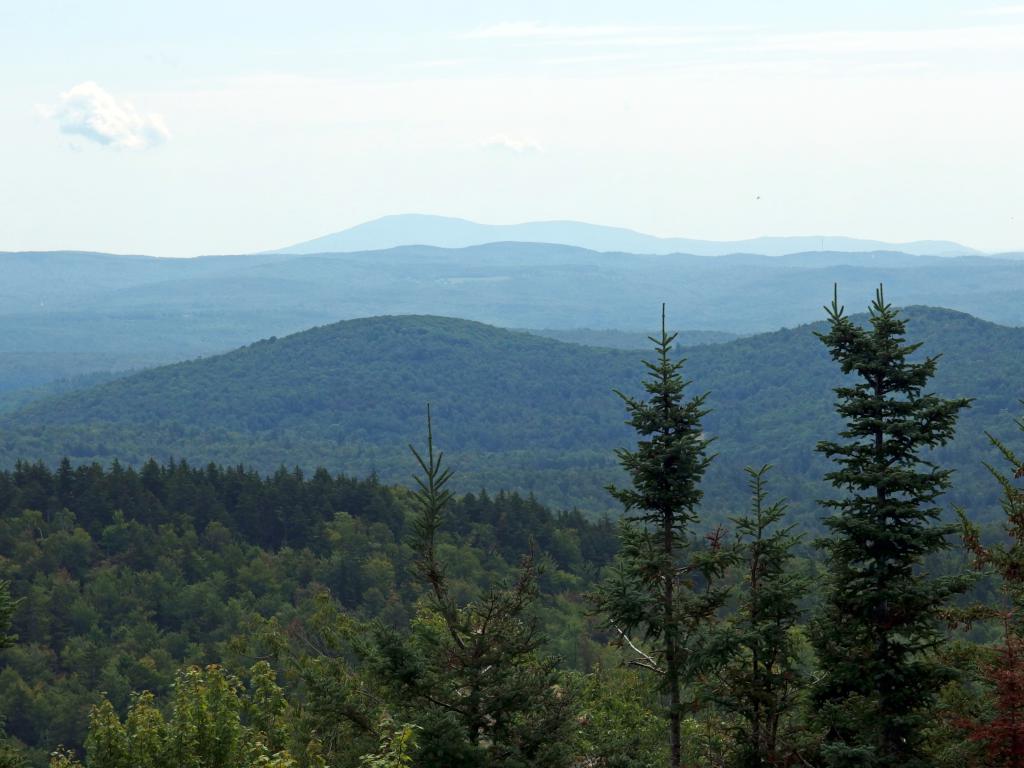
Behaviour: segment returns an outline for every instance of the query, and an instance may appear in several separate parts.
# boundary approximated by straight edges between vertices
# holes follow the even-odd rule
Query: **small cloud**
[[[156,146],[170,138],[170,134],[161,116],[156,114],[141,114],[128,102],[118,100],[94,82],[86,81],[61,94],[57,106],[40,108],[40,113],[56,122],[63,133],[83,137],[98,144],[119,149],[141,149]]]
[[[496,134],[481,141],[480,146],[486,149],[511,151],[517,153],[525,153],[540,152],[544,150],[541,145],[532,141],[526,139],[510,137],[504,134]]]

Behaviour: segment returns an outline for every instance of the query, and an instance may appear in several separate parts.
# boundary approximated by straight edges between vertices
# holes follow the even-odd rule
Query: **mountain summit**
[[[719,256],[739,253],[775,256],[812,251],[869,252],[874,251],[899,251],[907,254],[940,256],[979,255],[979,251],[952,241],[920,241],[897,243],[832,236],[765,237],[734,241],[713,241],[682,238],[662,238],[627,229],[570,221],[545,221],[506,225],[486,225],[463,219],[419,214],[402,214],[382,217],[342,231],[276,250],[271,253],[304,254],[376,250],[405,245],[425,245],[449,248],[460,248],[496,242],[533,242],[569,245],[600,251],[614,251],[644,254],[683,253],[704,256]]]

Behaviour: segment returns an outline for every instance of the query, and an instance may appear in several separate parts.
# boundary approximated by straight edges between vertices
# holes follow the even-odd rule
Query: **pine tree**
[[[937,500],[950,484],[951,471],[933,464],[926,451],[951,441],[959,412],[970,405],[967,399],[945,399],[925,391],[937,368],[936,356],[913,362],[909,359],[921,345],[905,342],[905,323],[879,290],[870,308],[868,328],[853,323],[835,297],[828,311],[829,331],[819,336],[844,374],[856,376],[856,382],[836,388],[836,409],[845,422],[840,441],[819,442],[818,450],[834,461],[837,467],[826,475],[841,497],[821,502],[834,513],[825,520],[831,536],[822,542],[831,574],[825,606],[815,626],[815,645],[826,676],[817,694],[827,732],[824,754],[830,766],[925,768],[920,735],[937,691],[946,675],[930,654],[943,641],[938,618],[947,600],[965,587],[961,578],[932,579],[922,571],[923,559],[946,548],[953,527],[941,524]]]
[[[681,721],[684,715],[698,710],[694,686],[706,671],[712,646],[707,633],[728,593],[719,582],[735,556],[723,543],[723,530],[715,529],[702,540],[692,530],[699,522],[698,508],[704,492],[698,487],[712,459],[700,422],[706,414],[706,393],[686,398],[687,381],[681,373],[685,360],[673,360],[671,355],[676,335],[666,332],[664,305],[660,337],[650,337],[655,346],[656,362],[644,362],[649,374],[643,385],[649,397],[644,400],[617,393],[625,402],[631,425],[639,437],[636,450],[618,450],[617,456],[633,482],[630,488],[609,487],[610,492],[624,505],[626,513],[621,528],[621,553],[595,598],[596,607],[635,655],[631,663],[660,675],[668,701],[670,768],[682,765]],[[654,650],[644,651],[630,636],[640,632],[642,645],[649,644]]]
[[[788,508],[783,501],[767,504],[765,479],[769,468],[766,464],[759,469],[747,468],[752,499],[750,514],[732,519],[742,544],[744,580],[738,607],[724,638],[731,647],[732,658],[721,670],[717,698],[726,710],[737,715],[742,724],[737,733],[737,765],[752,768],[788,765],[795,749],[788,728],[808,688],[807,661],[795,629],[803,614],[800,604],[810,589],[810,579],[795,570],[793,549],[800,540],[793,533],[793,526],[779,526]]]

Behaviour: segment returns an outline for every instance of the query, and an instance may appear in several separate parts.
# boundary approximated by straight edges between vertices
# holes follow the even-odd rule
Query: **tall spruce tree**
[[[617,456],[633,482],[630,488],[609,487],[610,492],[624,505],[626,513],[621,526],[621,551],[608,578],[596,595],[596,607],[635,655],[631,663],[659,674],[668,702],[670,768],[682,765],[681,723],[684,714],[696,711],[695,685],[710,661],[709,629],[728,594],[720,579],[734,558],[731,548],[723,546],[721,528],[701,538],[692,530],[699,521],[698,507],[703,495],[699,485],[712,459],[708,452],[709,442],[701,427],[707,395],[685,396],[690,383],[681,374],[684,361],[671,358],[676,334],[667,333],[663,305],[661,335],[650,339],[655,344],[656,361],[644,363],[649,373],[643,385],[649,397],[641,400],[619,392],[639,439],[635,450],[618,450]],[[634,632],[643,636],[634,641]]]
[[[823,441],[817,448],[837,465],[826,477],[840,493],[839,498],[821,502],[834,513],[825,520],[831,536],[821,543],[827,555],[830,579],[824,608],[815,625],[815,644],[825,676],[816,695],[826,729],[825,758],[830,767],[925,768],[921,735],[929,707],[946,674],[930,653],[942,640],[940,613],[948,599],[964,587],[962,578],[930,578],[922,569],[924,558],[944,549],[955,527],[941,524],[937,499],[949,487],[951,471],[933,464],[926,451],[951,441],[959,412],[970,405],[967,399],[944,399],[925,390],[936,371],[937,357],[909,360],[920,345],[905,342],[906,322],[886,300],[880,287],[869,310],[868,327],[860,327],[844,314],[836,296],[828,308],[829,332],[819,336],[844,374],[856,376],[856,382],[836,388],[836,409],[845,422],[840,441]]]

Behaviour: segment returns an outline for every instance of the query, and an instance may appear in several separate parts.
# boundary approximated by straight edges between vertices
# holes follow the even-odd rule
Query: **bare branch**
[[[660,668],[655,660],[649,655],[636,646],[626,633],[616,625],[612,625],[624,642],[628,644],[631,649],[641,657],[644,661],[631,661],[630,664],[646,668],[661,674],[665,674],[664,670]]]

